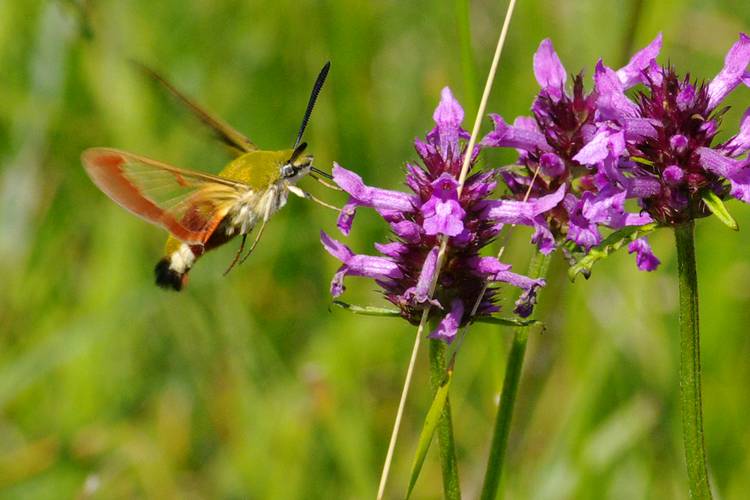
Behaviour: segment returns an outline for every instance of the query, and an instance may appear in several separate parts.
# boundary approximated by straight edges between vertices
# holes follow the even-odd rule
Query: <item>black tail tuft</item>
[[[163,288],[170,288],[180,292],[185,282],[186,273],[179,273],[170,268],[170,263],[169,259],[165,257],[156,264],[154,271],[157,285]]]

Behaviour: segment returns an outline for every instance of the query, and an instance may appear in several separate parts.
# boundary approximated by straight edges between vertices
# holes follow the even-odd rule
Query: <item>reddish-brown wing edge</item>
[[[110,148],[90,148],[83,152],[81,158],[83,165],[93,182],[114,201],[129,211],[149,222],[163,227],[181,241],[191,244],[204,244],[218,225],[225,214],[219,213],[200,231],[190,230],[180,223],[173,215],[142,195],[139,189],[122,174],[121,166],[130,159],[174,173],[176,182],[184,182],[184,176],[197,177],[209,183],[217,183],[236,188],[242,184],[219,177],[181,169],[147,158]]]

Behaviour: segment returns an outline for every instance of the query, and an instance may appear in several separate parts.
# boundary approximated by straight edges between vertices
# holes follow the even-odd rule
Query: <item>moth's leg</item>
[[[259,241],[263,233],[267,223],[271,215],[272,211],[276,209],[274,206],[276,196],[269,194],[267,199],[262,222],[260,227],[252,244],[250,248],[240,261],[241,265],[248,258],[255,248]]]
[[[341,188],[324,180],[316,175],[312,173],[309,175],[318,182],[324,186],[330,189],[338,191],[343,191]]]
[[[248,258],[255,248],[259,241],[261,237],[266,226],[266,220],[264,219],[261,224],[261,225],[251,246],[247,252],[240,261],[240,264],[244,263],[244,261]]]
[[[315,197],[311,194],[303,190],[296,186],[288,185],[288,190],[299,197],[313,201],[323,206],[339,212],[342,210]]]
[[[242,235],[242,238],[240,246],[237,251],[233,260],[226,270],[224,271],[223,276],[226,276],[233,268],[239,260],[244,250],[245,245],[247,237],[247,233]]]

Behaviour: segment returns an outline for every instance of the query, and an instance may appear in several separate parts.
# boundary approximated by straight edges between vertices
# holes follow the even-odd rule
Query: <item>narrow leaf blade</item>
[[[571,265],[568,271],[569,279],[573,282],[578,274],[582,274],[588,278],[592,268],[595,263],[607,257],[612,253],[629,243],[639,238],[652,232],[659,226],[656,222],[641,226],[628,226],[614,232],[602,241],[598,246],[591,248],[589,252],[577,262]]]
[[[720,221],[733,230],[738,231],[739,227],[737,222],[729,212],[720,197],[710,189],[706,189],[700,194],[703,201],[709,209]]]
[[[360,306],[346,303],[342,301],[334,300],[333,304],[354,314],[385,317],[400,317],[400,311],[396,309],[378,307],[368,306]]]
[[[426,416],[422,430],[420,434],[417,448],[411,471],[408,489],[406,498],[409,499],[421,471],[427,452],[446,403],[452,379],[452,369],[448,369],[445,378],[436,392],[433,400]]]

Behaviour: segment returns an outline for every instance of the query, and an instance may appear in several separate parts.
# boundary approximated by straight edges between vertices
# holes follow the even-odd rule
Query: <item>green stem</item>
[[[449,500],[460,499],[461,497],[454,438],[453,436],[450,400],[446,399],[440,420],[437,425],[437,431],[443,480],[444,497]],[[446,344],[439,340],[429,339],[429,353],[431,373],[431,383],[433,391],[437,391],[446,374]],[[438,326],[433,323],[433,329]]]
[[[697,279],[694,239],[694,221],[688,222],[674,227],[678,258],[680,347],[681,352],[680,369],[680,385],[683,439],[688,476],[690,499],[712,499],[708,476],[703,433],[702,412],[700,352],[699,313]]]
[[[515,327],[514,336],[508,356],[498,412],[496,418],[488,462],[481,494],[481,500],[492,500],[496,497],[501,480],[514,408],[523,366],[529,331],[529,326]],[[546,276],[551,257],[537,252],[531,259],[527,275],[531,277],[540,278]]]

